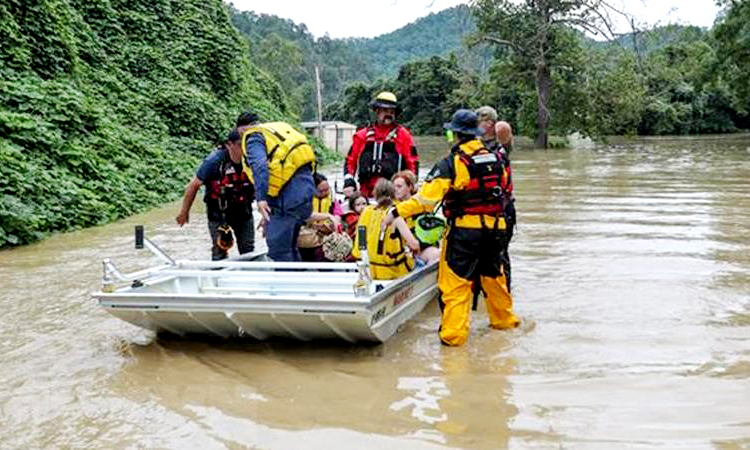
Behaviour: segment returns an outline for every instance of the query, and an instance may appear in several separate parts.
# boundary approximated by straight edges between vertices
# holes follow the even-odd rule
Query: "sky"
[[[311,34],[317,38],[327,34],[332,38],[359,37],[374,37],[391,32],[433,12],[437,12],[467,2],[466,0],[228,0],[239,10],[254,11],[258,13],[270,14],[289,19],[298,24],[304,23]],[[652,25],[656,24],[677,23],[711,27],[719,9],[712,0],[613,0],[611,4],[616,4],[635,16],[638,22]]]

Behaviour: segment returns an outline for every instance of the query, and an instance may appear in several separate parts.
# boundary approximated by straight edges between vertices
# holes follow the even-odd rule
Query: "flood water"
[[[524,324],[514,331],[490,330],[482,307],[473,314],[470,339],[463,348],[441,347],[436,336],[440,311],[433,303],[382,346],[324,342],[189,341],[159,338],[108,315],[89,296],[100,287],[102,257],[112,258],[124,272],[159,262],[145,251],[133,251],[132,225],[144,223],[149,237],[175,258],[209,258],[205,215],[198,199],[189,224],[180,230],[174,223],[178,202],[114,224],[51,237],[41,243],[0,252],[0,448],[231,448],[591,448],[750,448],[750,136],[621,140],[606,144],[575,143],[572,149],[515,151],[513,158],[519,225],[511,247],[515,309]],[[424,160],[433,161],[447,150],[443,142],[419,139]]]

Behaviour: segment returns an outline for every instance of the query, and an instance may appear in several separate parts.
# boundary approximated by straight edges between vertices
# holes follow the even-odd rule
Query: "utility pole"
[[[318,138],[323,142],[323,136],[322,113],[322,106],[321,85],[318,66],[317,64],[314,66],[316,82],[317,99],[318,121]]]

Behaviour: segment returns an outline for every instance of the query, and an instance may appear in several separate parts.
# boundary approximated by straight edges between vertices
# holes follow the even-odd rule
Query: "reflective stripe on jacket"
[[[452,152],[449,155],[435,165],[428,175],[419,192],[406,201],[399,203],[396,208],[399,216],[408,217],[425,212],[431,212],[443,199],[450,190],[462,190],[468,187],[471,180],[468,167],[462,160],[459,152]],[[501,230],[506,228],[505,218],[501,217],[497,218],[493,215],[467,214],[454,219],[453,226],[468,228],[479,228],[486,227]],[[474,139],[458,145],[458,150],[470,156],[485,149],[481,140]],[[512,193],[512,184],[508,176],[508,190]]]

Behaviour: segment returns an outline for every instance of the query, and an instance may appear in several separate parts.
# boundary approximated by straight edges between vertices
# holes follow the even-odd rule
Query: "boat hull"
[[[353,286],[358,277],[356,265],[343,263],[319,264],[256,262],[194,262],[182,261],[173,266],[156,269],[130,284],[110,292],[97,292],[92,295],[103,308],[116,317],[137,326],[157,332],[167,332],[179,335],[211,335],[223,337],[248,337],[260,340],[279,337],[303,340],[326,339],[341,339],[351,342],[366,341],[383,342],[395,333],[401,325],[417,314],[431,301],[437,297],[437,264],[433,263],[420,268],[397,280],[373,282],[371,295],[359,297],[354,294]]]

